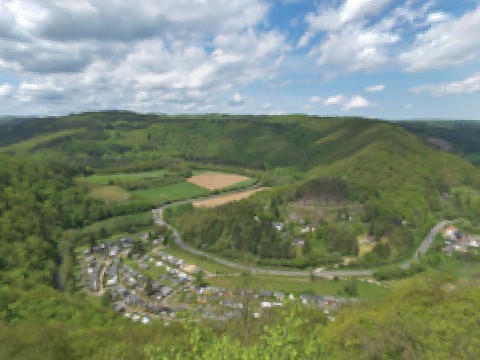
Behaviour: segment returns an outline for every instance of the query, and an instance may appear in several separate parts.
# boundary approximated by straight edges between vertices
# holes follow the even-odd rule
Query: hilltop
[[[401,126],[432,144],[437,145],[440,149],[450,150],[462,156],[477,165],[480,165],[480,121],[456,120],[431,120],[429,121],[421,120],[397,122]]]

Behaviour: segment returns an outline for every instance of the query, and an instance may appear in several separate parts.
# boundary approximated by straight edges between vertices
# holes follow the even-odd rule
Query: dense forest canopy
[[[424,121],[404,121],[396,123],[409,131],[421,137],[427,141],[441,148],[452,151],[463,156],[477,165],[480,164],[480,122],[478,121],[452,120]]]

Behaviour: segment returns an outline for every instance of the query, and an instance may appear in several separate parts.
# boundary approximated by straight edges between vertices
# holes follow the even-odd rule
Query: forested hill
[[[144,115],[128,112],[110,112],[88,113],[60,117],[25,119],[18,123],[0,123],[0,152],[43,159],[52,159],[99,168],[116,166],[151,166],[172,158],[197,162],[227,164],[251,168],[270,169],[277,167],[288,167],[294,170],[307,171],[318,165],[330,165],[335,161],[345,159],[376,143],[381,143],[394,149],[398,146],[416,151],[421,143],[414,140],[398,126],[386,122],[356,118],[321,118],[298,115],[284,116],[240,116],[215,114],[199,116],[188,116]]]
[[[45,164],[0,155],[0,284],[25,289],[38,285],[42,285],[62,287],[59,277],[63,276],[60,270],[62,262],[69,259],[61,259],[60,239],[63,230],[87,224],[93,220],[107,216],[105,207],[102,202],[90,199],[84,189],[75,186],[73,177],[79,174],[79,169],[53,163]]]
[[[480,121],[445,120],[439,121],[404,121],[396,123],[409,131],[421,137],[432,144],[436,145],[440,148],[452,151],[466,158],[475,164],[480,166]]]
[[[318,164],[328,164],[335,160],[351,155],[376,140],[377,128],[390,125],[376,121],[354,118],[317,118],[302,116],[291,116],[277,117],[216,115],[194,116],[170,116],[142,115],[124,112],[107,112],[73,115],[64,117],[28,120],[18,124],[7,124],[2,126],[0,134],[1,152],[39,158],[48,158],[88,165],[97,168],[131,163],[140,161],[147,162],[164,159],[177,158],[198,162],[213,162],[255,168],[291,167],[295,169],[307,170]]]

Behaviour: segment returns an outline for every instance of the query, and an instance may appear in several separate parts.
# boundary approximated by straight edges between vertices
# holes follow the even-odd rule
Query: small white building
[[[277,231],[283,231],[285,227],[285,224],[280,222],[273,222],[272,225]]]
[[[457,231],[458,233],[458,228],[452,225],[449,225],[444,232],[444,236],[447,238],[451,239],[455,239],[456,235]]]
[[[107,280],[106,285],[107,283],[107,287],[108,286],[116,285],[118,283],[118,279],[117,276],[115,276]]]
[[[480,246],[480,239],[471,239],[468,244],[468,245],[472,247],[479,248]]]

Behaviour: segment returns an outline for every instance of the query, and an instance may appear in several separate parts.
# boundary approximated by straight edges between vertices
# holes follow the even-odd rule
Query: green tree
[[[354,297],[358,295],[358,285],[357,280],[353,279],[349,279],[351,280],[348,280],[344,287],[344,290],[345,294],[351,297]]]
[[[195,285],[200,287],[205,286],[204,275],[203,271],[198,271],[195,276]]]

